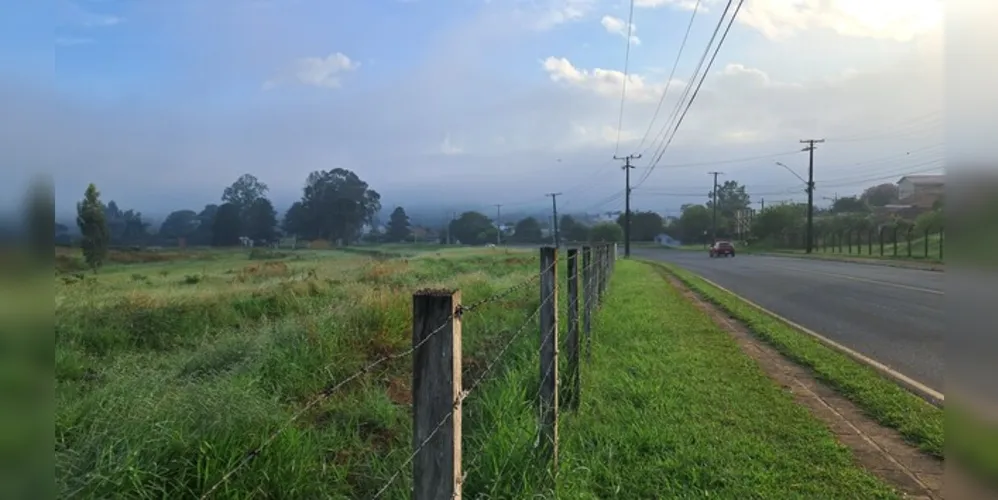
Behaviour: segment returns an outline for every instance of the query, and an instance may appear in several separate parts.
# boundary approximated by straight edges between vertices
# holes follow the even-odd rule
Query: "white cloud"
[[[516,13],[527,19],[526,23],[531,29],[542,31],[551,29],[560,25],[581,20],[591,12],[595,6],[595,0],[545,0],[538,6],[536,1],[530,1],[531,8],[525,10],[517,8]]]
[[[635,0],[634,7],[643,8],[657,8],[665,6],[670,6],[685,10],[693,10],[697,4],[697,0]],[[703,5],[701,5],[701,12],[703,9]]]
[[[271,89],[283,83],[287,83],[291,81],[304,85],[325,88],[339,88],[341,84],[341,77],[344,72],[354,71],[359,67],[359,63],[353,61],[348,57],[340,52],[336,52],[324,58],[318,57],[308,57],[297,60],[291,70],[286,73],[264,83],[264,89]]]
[[[628,24],[623,20],[606,14],[601,20],[601,23],[608,33],[618,35],[626,39],[628,36]],[[638,30],[632,23],[630,26],[631,35],[630,40],[633,45],[640,45],[640,40],[634,33]]]
[[[943,6],[940,0],[754,0],[747,3],[739,15],[738,21],[759,31],[768,38],[776,40],[784,39],[805,31],[815,29],[829,29],[842,36],[893,40],[903,42],[940,29],[943,19]]]
[[[66,26],[75,26],[87,28],[108,27],[120,24],[124,22],[124,18],[118,16],[106,14],[101,14],[89,11],[85,9],[78,4],[69,0],[62,0],[59,4],[59,9],[58,14],[59,24]]]
[[[463,153],[463,149],[460,147],[452,143],[451,139],[449,134],[446,134],[440,146],[439,150],[441,154],[446,155],[458,155]]]
[[[552,81],[570,85],[582,89],[593,92],[604,97],[620,98],[624,77],[623,72],[598,68],[590,70],[578,69],[566,58],[549,57],[542,62],[544,70],[548,73]],[[627,101],[650,102],[658,99],[664,89],[664,84],[649,84],[643,76],[630,73],[627,77]],[[671,88],[676,89],[678,82],[674,80]]]

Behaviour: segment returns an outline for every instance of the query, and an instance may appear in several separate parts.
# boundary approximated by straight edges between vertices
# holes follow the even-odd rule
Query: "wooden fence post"
[[[419,346],[413,353],[412,391],[413,405],[413,445],[416,455],[413,460],[413,500],[420,500],[461,498],[462,455],[461,412],[460,394],[462,389],[461,322],[456,313],[461,303],[461,291],[437,290],[422,290],[413,295],[413,346]],[[449,418],[449,422],[439,424]]]
[[[580,389],[580,368],[579,364],[580,358],[579,340],[578,273],[578,249],[568,249],[567,271],[568,275],[568,311],[567,315],[568,327],[566,342],[567,354],[566,358],[568,373],[568,388],[566,406],[570,408],[577,408],[579,403]]]
[[[869,229],[867,233],[868,239],[868,255],[871,256],[873,255],[873,230]]]
[[[907,243],[907,257],[909,258],[913,257],[912,248],[913,226],[908,226],[906,235]]]
[[[601,297],[601,282],[603,278],[600,264],[601,260],[601,245],[597,245],[593,247],[593,256],[592,265],[594,274],[593,293],[593,300],[594,298],[593,306],[594,310],[599,305]]]
[[[894,258],[898,256],[898,227],[896,225],[893,227],[892,234],[893,254]]]
[[[928,228],[924,230],[924,237],[923,241],[924,249],[924,256],[927,260],[929,257],[929,238],[930,232]]]
[[[879,238],[880,256],[883,257],[884,255],[884,228],[882,225],[879,229]]]
[[[582,246],[582,253],[583,279],[583,329],[585,336],[585,342],[586,358],[588,362],[591,358],[591,319],[593,304],[593,280],[594,273],[592,267],[592,249],[588,246]]]
[[[541,343],[540,348],[540,381],[539,396],[540,444],[544,457],[550,459],[552,476],[557,474],[558,445],[558,339],[557,282],[557,249],[553,247],[542,247],[540,251],[540,267],[541,271],[540,284],[541,301],[540,322]]]

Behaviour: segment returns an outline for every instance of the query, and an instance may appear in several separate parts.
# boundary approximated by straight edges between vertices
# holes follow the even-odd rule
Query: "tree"
[[[372,189],[353,172],[342,168],[326,171],[315,171],[308,175],[300,204],[292,206],[285,218],[286,227],[293,233],[308,239],[323,239],[331,241],[339,240],[347,244],[357,239],[363,226],[372,221],[375,214],[381,209],[380,195]]]
[[[304,235],[306,231],[305,211],[302,202],[299,201],[292,204],[286,212],[281,225],[284,232],[291,235]]]
[[[584,225],[578,222],[575,218],[567,214],[561,217],[559,224],[559,231],[564,239],[571,241],[587,241],[588,237],[588,228]]]
[[[729,180],[718,186],[717,193],[718,214],[726,219],[734,219],[737,211],[748,209],[751,204],[750,196],[747,193],[745,187],[741,185],[736,181]],[[708,201],[706,205],[708,209],[713,210],[713,190],[708,195]],[[727,227],[721,225],[719,221],[718,227]]]
[[[86,263],[95,272],[101,267],[106,259],[110,237],[109,231],[106,223],[104,209],[100,199],[100,194],[95,185],[91,183],[87,189],[83,200],[77,204],[77,224],[82,234],[81,245]]]
[[[396,207],[391,214],[386,234],[387,241],[392,242],[399,242],[408,240],[411,236],[411,232],[410,221],[403,207]]]
[[[916,218],[914,223],[915,231],[924,234],[926,231],[931,232],[937,232],[943,229],[944,225],[944,215],[942,209],[932,210],[932,211],[923,213]]]
[[[681,214],[677,223],[677,237],[682,241],[688,243],[706,241],[706,233],[710,230],[712,222],[712,213],[703,205],[683,205]]]
[[[60,232],[58,226],[55,222],[54,196],[51,184],[45,180],[40,179],[33,183],[27,197],[24,213],[26,217],[25,224],[28,234],[28,246],[33,257],[41,264],[49,263],[53,255],[52,249],[56,235]]]
[[[868,205],[860,198],[853,196],[851,197],[844,197],[836,199],[831,206],[830,212],[835,214],[848,213],[868,213],[870,210]]]
[[[213,221],[212,234],[212,245],[221,247],[238,245],[242,230],[241,226],[242,222],[240,212],[237,206],[231,203],[225,203],[219,207]]]
[[[207,204],[197,215],[198,225],[192,234],[187,238],[191,245],[213,245],[213,230],[215,218],[218,212],[219,206],[215,204]]]
[[[173,240],[185,239],[193,233],[197,228],[199,224],[197,213],[191,210],[178,210],[169,214],[160,227],[159,233],[164,239]]]
[[[527,217],[517,222],[514,229],[513,241],[520,243],[539,243],[543,238],[543,236],[539,221],[533,217]]]
[[[615,243],[623,240],[623,230],[619,224],[611,222],[602,222],[593,226],[590,231],[590,242],[611,243]]]
[[[806,224],[806,205],[798,204],[784,204],[771,206],[760,212],[754,217],[751,228],[752,235],[755,239],[766,241],[775,245],[782,245],[793,235],[802,234]]]
[[[237,179],[233,184],[224,189],[222,197],[223,202],[232,204],[239,209],[241,216],[245,219],[251,206],[260,198],[264,197],[268,190],[267,185],[259,181],[255,176],[248,174],[244,174]]]
[[[874,207],[882,207],[886,205],[894,203],[898,201],[898,189],[895,184],[887,183],[883,183],[866,189],[859,198],[869,206]]]
[[[497,229],[489,218],[483,214],[473,211],[463,212],[457,219],[450,222],[449,229],[451,236],[464,244],[479,245],[495,241]]]
[[[664,223],[663,219],[659,214],[650,211],[638,212],[631,213],[631,239],[635,241],[653,241],[655,237],[662,233],[664,229]],[[623,229],[626,223],[624,213],[617,217],[617,222]]]
[[[276,212],[271,202],[267,198],[261,197],[254,201],[247,211],[245,218],[245,224],[243,228],[245,235],[255,241],[271,242],[277,238],[277,228],[278,222],[276,216]]]

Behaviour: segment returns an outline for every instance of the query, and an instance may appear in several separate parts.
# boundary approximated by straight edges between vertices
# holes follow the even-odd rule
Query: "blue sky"
[[[306,0],[63,0],[48,3],[5,0],[0,21],[0,98],[11,119],[0,130],[0,161],[16,172],[6,189],[19,189],[34,172],[54,176],[59,212],[67,212],[90,181],[122,206],[157,215],[216,202],[224,186],[246,171],[270,184],[272,197],[279,206],[293,202],[308,171],[338,167],[352,168],[382,194],[386,205],[420,206],[439,211],[499,203],[546,208],[545,192],[567,190],[565,204],[575,210],[613,210],[619,199],[595,207],[623,186],[611,157],[615,148],[630,152],[647,129],[692,11],[690,0],[636,0],[627,100],[619,147],[616,140],[625,40],[618,28],[625,25],[629,6],[620,0],[373,0],[361,2]],[[941,163],[940,151],[906,152],[939,138],[940,128],[930,115],[941,110],[941,31],[937,0],[834,1],[747,0],[693,107],[659,165],[636,193],[638,208],[673,211],[703,188],[710,165],[670,168],[674,164],[721,161],[736,179],[762,195],[782,191],[798,193],[795,179],[767,158],[731,164],[730,159],[760,157],[795,149],[799,138],[812,135],[854,138],[835,148],[831,142],[822,151],[828,188],[856,192],[865,180]],[[669,115],[725,6],[721,0],[703,0],[658,125]],[[928,121],[903,133],[884,133],[921,117]],[[788,157],[798,167],[804,158]]]

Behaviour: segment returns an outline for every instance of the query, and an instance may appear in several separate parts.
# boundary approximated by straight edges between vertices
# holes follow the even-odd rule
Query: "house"
[[[936,202],[943,197],[945,188],[945,174],[926,174],[924,175],[910,175],[902,177],[897,183],[898,187],[898,192],[899,204],[907,205],[923,209],[931,209]]]
[[[667,246],[677,247],[682,245],[681,241],[675,239],[667,234],[663,233],[655,236],[655,242],[660,245]]]

